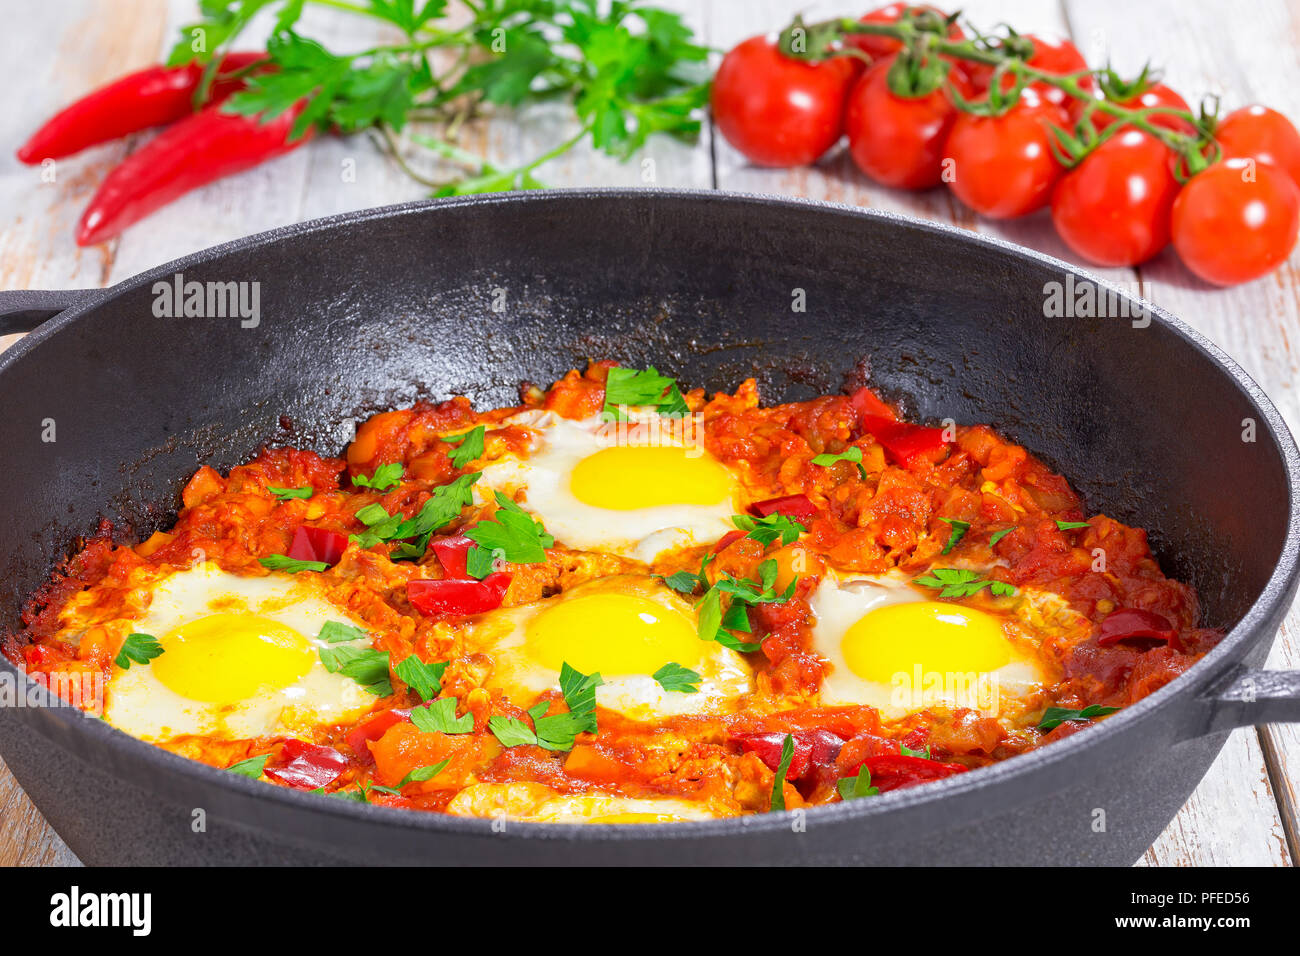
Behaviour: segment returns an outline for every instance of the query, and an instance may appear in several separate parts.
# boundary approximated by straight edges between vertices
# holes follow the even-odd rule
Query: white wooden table
[[[213,244],[294,221],[422,197],[424,190],[393,169],[366,137],[322,140],[260,168],[191,194],[104,247],[80,250],[72,243],[73,226],[98,182],[136,143],[109,145],[59,163],[53,184],[12,158],[12,151],[40,122],[76,96],[127,71],[159,60],[194,13],[193,0],[6,0],[0,42],[0,88],[7,90],[0,120],[0,288],[70,288],[109,285],[149,267]],[[1110,60],[1124,72],[1134,72],[1147,59],[1166,66],[1168,81],[1193,102],[1203,92],[1220,92],[1227,107],[1261,101],[1300,121],[1300,0],[1248,0],[1231,6],[1204,0],[968,0],[961,8],[980,27],[1009,22],[1022,32],[1048,31],[1070,36],[1094,65]],[[1042,216],[1000,225],[979,220],[942,190],[917,196],[884,190],[864,180],[841,151],[812,169],[756,170],[707,128],[694,148],[661,139],[627,165],[579,149],[541,168],[538,175],[551,186],[645,184],[643,158],[653,158],[653,185],[792,194],[893,210],[950,222],[1073,259]],[[1300,854],[1296,791],[1300,782],[1300,727],[1271,726],[1235,732],[1201,785],[1142,861],[1152,865],[1290,865]],[[1296,389],[1300,332],[1300,254],[1275,274],[1235,290],[1216,290],[1189,276],[1169,250],[1140,269],[1098,270],[1109,279],[1139,285],[1144,296],[1183,318],[1233,355],[1277,403],[1294,432],[1300,427],[1300,397]],[[779,28],[799,9],[809,18],[862,12],[878,3],[804,3],[797,0],[659,0],[684,11],[706,44],[723,50],[751,33]],[[0,864],[77,863],[0,764]],[[567,108],[548,106],[469,127],[462,142],[503,163],[537,155],[568,134]],[[326,9],[311,9],[305,20],[311,34],[339,48],[363,48],[379,36],[363,21]],[[1300,667],[1300,620],[1293,608],[1270,657],[1270,667]],[[355,182],[340,175],[349,159],[355,164]]]

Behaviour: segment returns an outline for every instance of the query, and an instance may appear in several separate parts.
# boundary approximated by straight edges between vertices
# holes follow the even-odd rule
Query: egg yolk
[[[251,614],[217,613],[183,624],[159,639],[164,652],[152,660],[151,665],[156,678],[169,689],[190,700],[217,703],[234,703],[248,698],[264,687],[282,688],[292,684],[308,672],[317,656],[311,642],[297,631],[269,618]]]
[[[899,673],[911,675],[918,665],[923,673],[989,673],[1011,662],[1011,648],[997,620],[984,612],[944,602],[919,602],[890,605],[871,611],[849,628],[842,640],[841,647],[847,665],[852,672],[863,679],[888,684]]]
[[[723,466],[700,450],[673,446],[616,446],[604,449],[581,460],[573,469],[570,481],[571,492],[582,502],[595,507],[624,511],[675,504],[711,505],[730,500],[735,485],[732,476]]]
[[[525,642],[529,655],[545,667],[558,672],[564,662],[584,673],[598,672],[607,676],[652,674],[670,661],[688,668],[700,661],[700,641],[693,623],[683,614],[647,598],[631,594],[603,593],[558,602],[535,616],[527,626]]]

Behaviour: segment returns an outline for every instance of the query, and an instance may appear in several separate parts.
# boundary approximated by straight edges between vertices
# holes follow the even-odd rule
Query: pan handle
[[[24,290],[0,291],[0,335],[30,332],[42,323],[76,304],[92,290]]]
[[[1206,722],[1194,731],[1196,736],[1234,728],[1272,723],[1300,723],[1300,671],[1280,670],[1265,670],[1237,667],[1203,693],[1199,699],[1205,706]]]

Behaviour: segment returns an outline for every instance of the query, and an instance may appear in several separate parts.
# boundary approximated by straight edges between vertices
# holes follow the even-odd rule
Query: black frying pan
[[[710,193],[610,190],[480,197],[394,207],[293,226],[199,253],[108,289],[81,293],[0,293],[11,331],[58,314],[0,357],[1,498],[8,508],[0,530],[0,627],[13,628],[20,605],[73,543],[107,515],[123,540],[142,537],[172,521],[180,488],[200,463],[227,470],[268,441],[338,453],[354,419],[419,398],[464,393],[483,408],[514,402],[522,378],[545,383],[593,357],[655,365],[693,385],[725,389],[756,375],[766,401],[801,399],[868,379],[918,417],[992,423],[1066,473],[1093,510],[1148,529],[1165,570],[1199,589],[1207,623],[1232,629],[1221,645],[1186,675],[1134,706],[1053,746],[940,783],[802,813],[647,827],[506,824],[380,808],[273,787],[178,758],[61,706],[0,706],[0,754],[61,836],[86,863],[512,862],[639,863],[1131,863],[1185,802],[1234,726],[1300,718],[1300,674],[1257,672],[1297,585],[1297,449],[1274,407],[1239,368],[1209,343],[1157,309],[1150,324],[1125,318],[1046,318],[1046,284],[1092,281],[1061,261],[951,228],[831,205]],[[155,284],[185,280],[260,283],[260,323],[245,329],[239,319],[156,317]],[[794,289],[804,289],[807,312],[792,312]],[[6,662],[0,680],[27,686]],[[1255,422],[1255,441],[1243,442],[1244,421]],[[52,418],[57,441],[41,440]]]

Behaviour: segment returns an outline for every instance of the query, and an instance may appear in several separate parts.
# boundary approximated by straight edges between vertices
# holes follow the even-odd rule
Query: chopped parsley
[[[258,559],[260,564],[271,570],[281,570],[290,573],[298,573],[304,571],[323,572],[329,567],[328,562],[294,559],[282,554],[273,554]]]
[[[402,788],[411,783],[420,782],[425,782],[436,776],[450,764],[450,758],[441,761],[436,764],[418,767],[409,772],[394,788],[376,784],[369,785],[369,790],[391,795],[399,795]],[[362,794],[364,803],[365,790]]]
[[[842,800],[847,801],[864,797],[878,795],[880,791],[877,787],[871,785],[871,773],[864,762],[856,776],[841,778],[837,781],[837,790]]]
[[[411,722],[422,732],[440,732],[446,734],[459,734],[471,732],[474,727],[474,716],[468,713],[460,717],[456,716],[457,699],[453,697],[437,698],[424,706],[415,707],[411,711]]]
[[[939,520],[948,524],[951,530],[950,535],[940,554],[946,555],[951,552],[955,546],[959,543],[968,531],[971,526],[969,522],[958,519],[950,518],[940,518]]]
[[[270,754],[263,754],[238,761],[225,769],[229,772],[254,779],[260,778],[263,774],[265,766],[269,758]]]
[[[1083,721],[1110,714],[1120,708],[1092,705],[1080,710],[1055,707],[1047,708],[1042,719],[1038,725],[1038,729],[1046,731],[1054,729],[1065,721]]]
[[[713,559],[715,555],[709,554],[703,559],[699,572],[680,571],[668,576],[658,576],[671,589],[681,594],[690,595],[700,588],[707,589],[710,585],[704,573],[708,565]]]
[[[413,654],[400,661],[394,668],[394,673],[412,689],[424,701],[429,701],[436,697],[441,689],[440,679],[448,666],[446,662],[427,664],[420,660],[418,656]]]
[[[620,421],[625,419],[622,408],[650,406],[656,408],[661,416],[672,417],[683,417],[689,413],[689,409],[675,379],[662,375],[652,366],[642,371],[613,366],[608,370],[603,415],[608,420]]]
[[[1058,520],[1055,521],[1058,529],[1063,531],[1090,527],[1090,523],[1086,521],[1079,521],[1073,522]]]
[[[989,546],[992,547],[1004,537],[1016,529],[1014,526],[1013,527],[1000,530],[991,535],[989,541]]]
[[[356,641],[368,637],[367,632],[355,626],[335,621],[329,621],[323,625],[318,635],[318,639],[332,644]]]
[[[595,689],[603,683],[598,673],[584,675],[565,662],[562,666],[560,679],[561,689],[570,711],[548,716],[549,701],[540,701],[526,711],[533,724],[532,729],[521,719],[496,715],[489,718],[489,729],[505,747],[533,745],[554,751],[566,751],[572,748],[577,734],[584,732],[596,733]]]
[[[372,476],[356,475],[351,479],[354,486],[370,488],[374,490],[385,490],[399,484],[404,474],[404,465],[400,463],[389,463],[379,465]]]
[[[554,545],[554,538],[546,532],[543,525],[506,495],[494,491],[498,509],[493,518],[481,521],[464,532],[475,544],[467,552],[467,571],[473,576],[480,579],[492,573],[495,559],[499,558],[512,563],[521,564],[543,563],[546,559],[545,549]]]
[[[924,750],[913,750],[906,745],[900,743],[900,751],[901,755],[915,757],[929,760],[932,759],[931,749],[928,744]]]
[[[485,450],[485,426],[480,425],[461,435],[440,439],[443,443],[454,446],[453,450],[449,452],[449,457],[453,465],[457,468],[464,468],[468,463],[481,457]]]
[[[129,669],[132,663],[145,664],[164,653],[164,649],[153,635],[141,633],[132,633],[127,636],[115,658],[116,665],[123,669]]]
[[[282,502],[293,499],[307,499],[311,497],[314,489],[310,486],[290,488],[271,486],[267,485],[267,490],[276,496],[279,501]]]
[[[753,539],[765,547],[779,538],[783,546],[791,544],[808,529],[796,519],[779,513],[775,513],[762,517],[754,517],[747,515],[733,515],[732,522],[739,530],[747,532],[746,537]]]
[[[387,696],[393,693],[389,672],[389,654],[369,648],[363,648],[343,644],[339,646],[319,649],[319,657],[328,672],[341,674],[357,682],[368,692],[376,696]]]
[[[701,675],[674,662],[669,662],[654,673],[653,679],[658,682],[666,692],[689,693],[698,693]]]
[[[699,617],[698,633],[702,640],[715,641],[725,647],[744,653],[757,651],[762,643],[739,641],[730,631],[752,632],[748,616],[748,607],[765,603],[785,603],[793,594],[798,581],[793,580],[783,593],[777,593],[774,587],[777,574],[776,559],[766,559],[757,566],[759,581],[725,575],[708,590],[696,606]],[[724,611],[722,604],[723,595],[729,599]]]
[[[403,541],[389,554],[392,560],[417,560],[424,555],[428,541],[433,533],[459,516],[463,508],[473,502],[472,486],[479,480],[480,472],[460,476],[450,483],[435,488],[430,498],[426,500],[414,517],[406,520],[400,512],[390,515],[379,503],[371,503],[359,509],[354,516],[368,527],[364,532],[349,537],[364,549],[386,542]]]
[[[780,759],[774,779],[770,802],[770,811],[782,811],[786,809],[784,795],[784,786],[794,752],[793,738],[791,734],[787,734],[782,744]]]
[[[1010,596],[1016,593],[1015,587],[1008,583],[981,577],[978,573],[969,569],[945,568],[932,568],[929,574],[914,579],[914,583],[927,587],[941,589],[939,596],[943,598],[957,598],[973,596],[987,586],[994,596]]]
[[[855,463],[861,477],[865,480],[868,474],[862,464],[863,456],[861,448],[857,446],[851,446],[839,454],[822,453],[813,457],[812,464],[820,466],[827,467],[841,461],[847,461]]]

